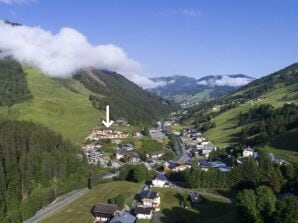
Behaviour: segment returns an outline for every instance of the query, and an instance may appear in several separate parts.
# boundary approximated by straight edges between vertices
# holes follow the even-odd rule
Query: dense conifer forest
[[[298,128],[298,106],[294,104],[286,104],[282,107],[275,109],[269,104],[264,104],[251,109],[250,109],[248,113],[242,114],[239,115],[239,126],[243,126],[239,139],[240,138],[244,144],[247,143],[254,145],[270,141],[274,137],[287,132],[293,129]]]
[[[6,222],[16,223],[28,218],[41,208],[51,202],[58,196],[77,188],[87,187],[88,167],[84,161],[84,157],[80,152],[80,148],[62,139],[62,136],[58,135],[46,128],[29,122],[5,120],[1,119],[0,122],[0,223]]]
[[[8,58],[5,59],[1,60],[0,61],[0,106],[11,106],[16,103],[19,103],[32,98],[30,91],[27,86],[26,78],[21,65],[17,62]]]
[[[90,99],[95,107],[100,110],[105,111],[105,107],[108,103],[111,108],[110,112],[113,119],[126,118],[128,122],[133,124],[146,123],[150,123],[158,119],[162,116],[167,114],[176,108],[172,103],[153,94],[145,91],[132,82],[128,80],[119,74],[118,73],[100,70],[94,70],[90,71],[82,71],[73,77],[83,83],[85,87],[95,93],[94,95],[90,95]]]

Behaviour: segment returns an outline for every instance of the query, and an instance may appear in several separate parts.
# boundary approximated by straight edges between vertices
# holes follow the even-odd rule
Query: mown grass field
[[[87,135],[92,127],[96,126],[97,123],[104,115],[93,107],[88,98],[88,93],[76,93],[69,90],[54,80],[42,74],[35,69],[27,68],[25,70],[27,74],[26,78],[28,83],[28,86],[33,96],[32,100],[19,104],[14,105],[11,107],[0,107],[0,116],[2,115],[14,119],[33,121],[41,124],[61,134],[66,138],[76,143],[81,143]]]
[[[101,184],[95,187],[89,192],[78,199],[69,204],[65,207],[61,209],[57,212],[41,221],[41,223],[65,223],[69,222],[74,223],[86,223],[93,222],[94,218],[91,212],[92,207],[97,203],[103,202],[107,202],[109,198],[115,197],[119,194],[123,194],[126,198],[125,203],[130,206],[135,195],[138,191],[141,186],[139,184],[123,181],[117,181],[103,184]]]
[[[235,213],[235,206],[227,201],[219,199],[215,199],[204,195],[204,202],[197,207],[191,207],[185,208],[181,206],[181,200],[188,195],[175,189],[169,188],[158,189],[160,193],[161,199],[161,222],[166,223],[178,222],[205,223],[230,222],[229,223],[236,222]]]

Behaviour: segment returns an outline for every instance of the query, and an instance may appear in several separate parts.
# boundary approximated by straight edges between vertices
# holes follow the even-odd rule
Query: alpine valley
[[[175,75],[175,76],[152,78],[154,82],[161,84],[157,87],[149,89],[150,92],[153,92],[167,99],[173,100],[178,103],[184,107],[190,107],[199,103],[217,98],[227,93],[235,90],[242,86],[243,86],[256,79],[249,76],[241,74],[237,74],[233,75],[211,75],[202,77],[198,79],[192,77]]]

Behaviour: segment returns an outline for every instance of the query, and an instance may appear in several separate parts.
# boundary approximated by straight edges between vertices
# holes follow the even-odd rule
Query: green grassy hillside
[[[215,117],[213,120],[216,124],[215,128],[210,129],[205,133],[207,137],[211,139],[218,147],[223,148],[232,145],[236,143],[234,139],[235,136],[240,133],[242,127],[238,127],[238,121],[239,123],[238,117],[240,113],[245,113],[249,111],[253,107],[263,104],[270,104],[274,106],[274,107],[278,107],[282,106],[286,101],[282,98],[289,93],[289,87],[284,86],[262,95],[268,99],[251,102],[247,102],[242,104],[235,108],[229,110]]]
[[[212,117],[209,123],[214,123],[214,126],[203,133],[219,148],[225,148],[239,143],[239,136],[244,126],[256,125],[258,123],[249,123],[245,125],[239,125],[239,115],[248,113],[253,108],[255,108],[262,104],[269,104],[276,108],[283,106],[286,103],[298,103],[298,65],[296,64],[291,65],[291,66],[255,81],[254,81],[235,92],[231,94],[224,96],[220,100],[211,102],[205,105],[191,111],[189,118],[185,120],[185,124],[193,123],[199,116]],[[297,144],[295,144],[298,131],[294,130],[286,133],[281,136],[274,137],[264,145],[257,145],[258,148],[264,149],[269,152],[274,152],[274,154],[292,161],[298,161],[298,157],[297,152],[293,152],[297,149]],[[221,108],[226,105],[235,105],[230,108],[219,112],[214,112],[212,108],[214,107]],[[202,125],[204,124],[204,119]]]
[[[50,78],[44,75],[35,69],[30,68],[26,68],[25,71],[27,73],[26,77],[29,89],[33,97],[34,98],[19,104],[15,104],[10,107],[4,106],[0,106],[0,115],[14,119],[23,120],[31,120],[42,124],[61,134],[72,141],[80,143],[87,135],[90,129],[96,125],[98,121],[103,117],[103,114],[93,107],[89,99],[89,95],[83,91],[77,93],[66,88],[53,79]]]

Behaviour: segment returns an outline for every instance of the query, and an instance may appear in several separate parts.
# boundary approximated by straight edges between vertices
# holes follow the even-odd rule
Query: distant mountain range
[[[151,80],[155,82],[160,84],[159,86],[154,88],[148,89],[151,92],[153,92],[167,99],[171,99],[180,104],[187,105],[193,105],[198,103],[216,98],[236,89],[249,83],[256,79],[249,76],[241,74],[237,74],[233,75],[211,75],[207,76],[197,79],[192,77],[176,75],[175,76],[152,78]]]

